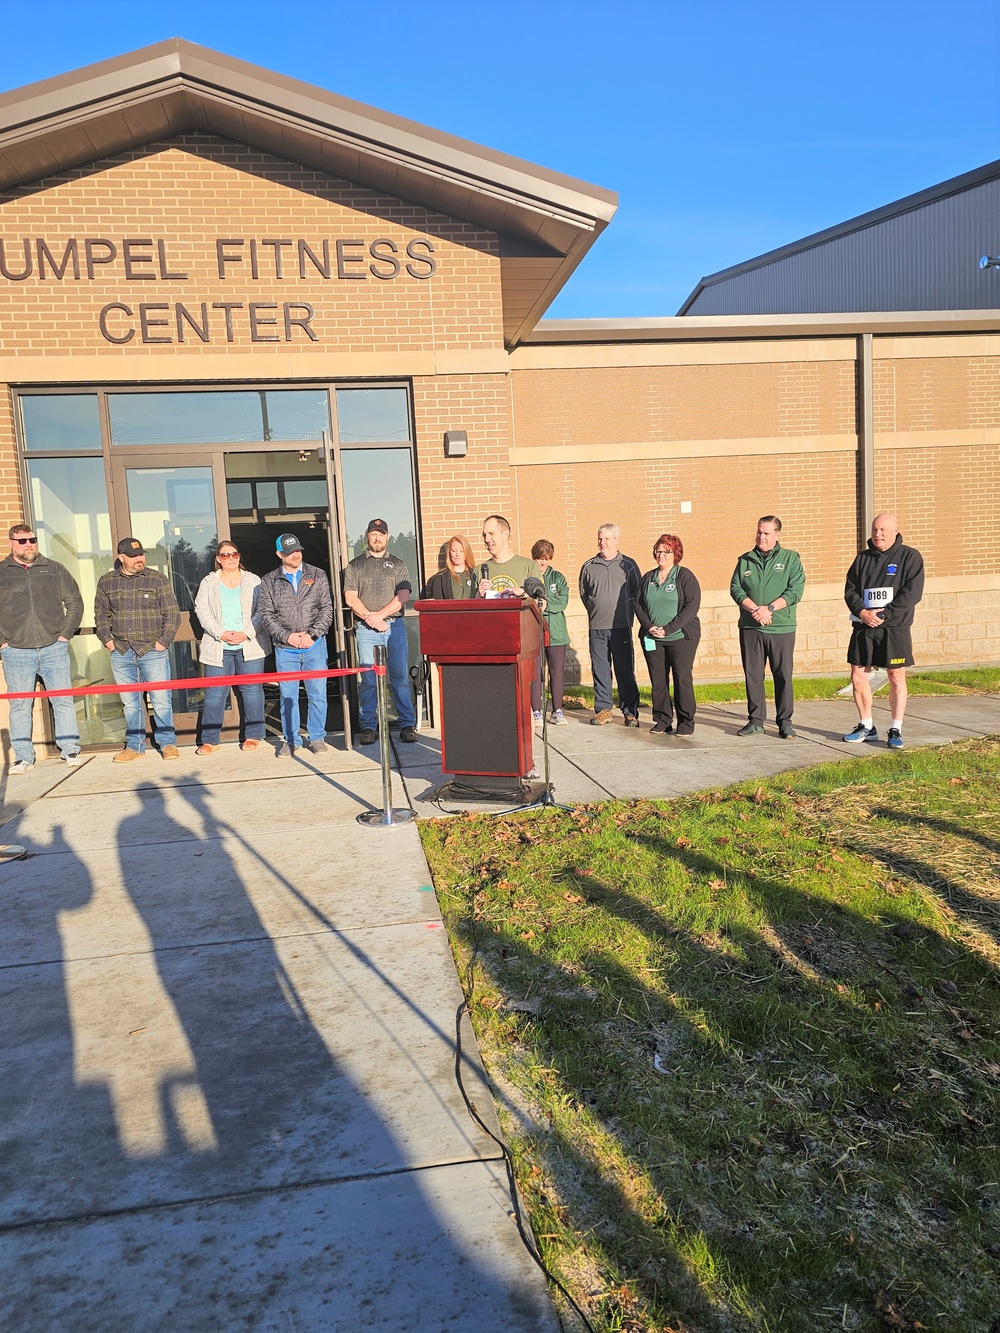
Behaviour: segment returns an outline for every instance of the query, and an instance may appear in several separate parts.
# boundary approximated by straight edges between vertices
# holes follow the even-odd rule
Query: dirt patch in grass
[[[996,1147],[1000,1062],[1000,742],[996,738],[837,764],[668,802],[622,802],[519,818],[468,817],[422,824],[422,835],[527,1204],[544,1257],[599,1329],[697,1333],[917,1329],[946,1333],[985,1333],[1000,1312],[1000,1164]]]

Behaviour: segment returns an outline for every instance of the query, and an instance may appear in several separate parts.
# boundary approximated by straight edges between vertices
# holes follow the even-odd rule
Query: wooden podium
[[[538,672],[545,627],[535,602],[529,599],[499,598],[463,600],[418,600],[414,606],[420,614],[420,651],[438,666],[441,695],[442,770],[449,773],[496,779],[522,779],[533,770],[533,726],[530,691]]]

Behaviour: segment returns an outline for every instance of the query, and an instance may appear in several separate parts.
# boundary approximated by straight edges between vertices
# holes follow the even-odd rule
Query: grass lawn
[[[936,1333],[986,1333],[1000,1313],[1000,1154],[997,1149],[1000,1048],[1000,740],[995,738],[837,763],[670,801],[623,802],[503,819],[475,816],[424,822],[420,831],[542,1255],[598,1329],[685,1333],[932,1330]]]
[[[914,696],[963,695],[985,693],[1000,693],[1000,667],[979,667],[948,671],[907,672],[908,692]],[[845,669],[845,675],[829,678],[795,677],[795,696],[798,701],[835,699],[839,690],[849,683],[849,676]],[[699,703],[723,703],[746,702],[745,688],[742,682],[699,684],[694,687]],[[566,706],[591,708],[593,704],[593,691],[591,686],[567,685],[566,690]],[[651,703],[650,686],[640,684],[640,700],[648,707]],[[773,682],[769,674],[764,682],[767,698],[773,699]],[[879,693],[878,698],[888,699],[887,685]]]

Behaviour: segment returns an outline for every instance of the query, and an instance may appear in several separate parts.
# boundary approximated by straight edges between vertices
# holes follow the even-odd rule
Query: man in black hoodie
[[[854,698],[859,714],[858,725],[842,738],[848,743],[875,742],[878,737],[873,718],[872,693],[868,677],[873,668],[886,669],[889,678],[891,719],[887,737],[887,748],[902,749],[901,728],[907,700],[906,667],[913,665],[911,633],[915,609],[923,594],[925,566],[918,550],[903,545],[895,515],[884,513],[875,517],[867,550],[857,556],[846,576],[845,597],[854,626],[848,652]]]

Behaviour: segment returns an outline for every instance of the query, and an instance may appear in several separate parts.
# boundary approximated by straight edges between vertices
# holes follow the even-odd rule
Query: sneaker
[[[651,734],[660,733],[671,734],[673,731],[673,724],[662,721],[658,721],[649,729]]]
[[[180,756],[178,747],[175,745],[165,745],[162,750],[162,758],[164,761],[175,760],[179,760]]]
[[[400,740],[405,743],[416,743],[418,739],[418,735],[415,727],[411,726],[407,726],[400,729]]]
[[[129,762],[143,758],[145,751],[139,751],[125,747],[114,756],[112,762],[119,763]]]
[[[533,718],[535,722],[539,722],[543,721],[543,714],[541,710],[533,710]]]
[[[874,725],[867,729],[860,721],[851,732],[843,735],[842,740],[848,743],[852,743],[873,742],[878,740],[878,734],[877,729]]]
[[[590,724],[596,726],[601,726],[609,724],[613,718],[613,712],[609,709],[598,711],[591,720]]]
[[[18,760],[11,766],[9,771],[11,775],[20,775],[30,770],[34,766],[32,762],[22,760]]]
[[[325,740],[319,739],[309,742],[309,747],[312,753],[317,754],[327,753],[329,748]]]
[[[783,726],[779,726],[779,737],[783,739],[788,739],[795,738],[797,734],[793,727],[789,724],[784,724]]]
[[[903,740],[901,735],[901,731],[897,728],[889,728],[886,743],[888,748],[897,749],[903,748]]]
[[[639,720],[637,715],[631,714],[624,714],[624,725],[628,728],[639,728]]]
[[[763,734],[764,730],[763,725],[749,722],[744,726],[738,730],[737,735],[743,737],[759,734]]]
[[[359,745],[368,746],[375,744],[377,737],[377,733],[374,729],[362,728],[358,734],[357,740]]]
[[[282,741],[276,749],[275,753],[277,758],[288,757],[293,757],[294,753],[293,747],[286,741]]]
[[[69,768],[80,766],[84,761],[82,754],[79,751],[72,754],[62,756],[63,761]]]
[[[566,720],[562,709],[551,712],[549,720],[550,725],[558,726],[566,724]]]

